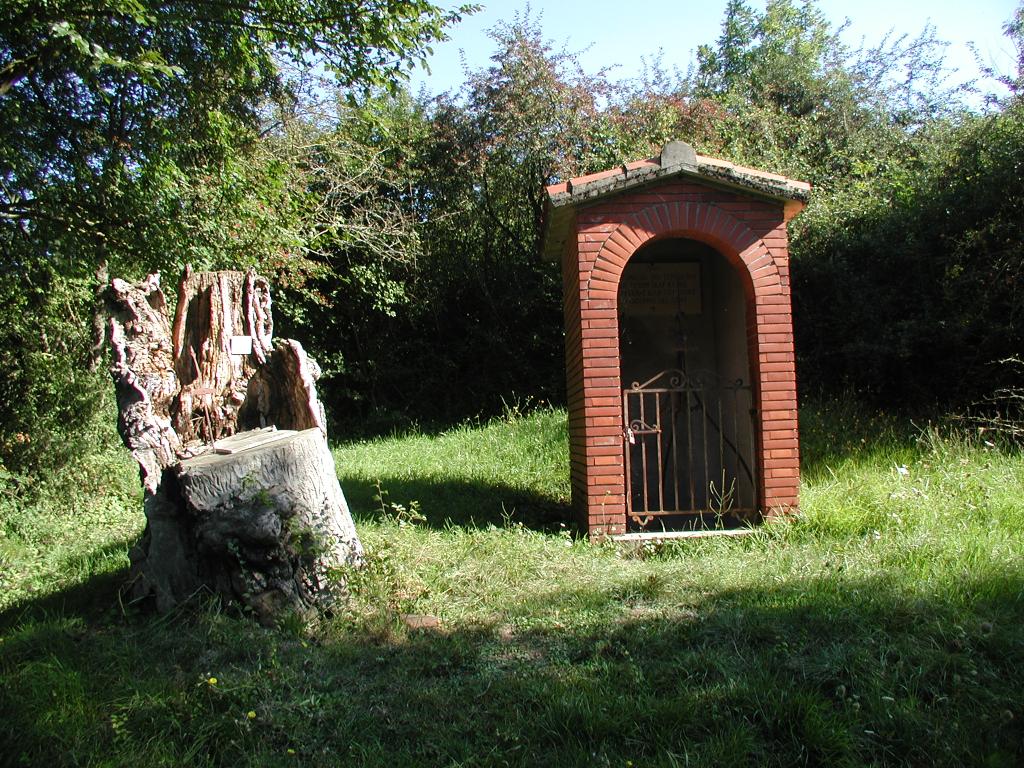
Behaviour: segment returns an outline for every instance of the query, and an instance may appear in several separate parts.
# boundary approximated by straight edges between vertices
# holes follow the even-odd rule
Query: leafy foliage
[[[800,223],[800,235],[793,244],[797,263],[796,302],[804,370],[819,382],[844,381],[894,402],[942,402],[965,404],[1004,385],[1014,370],[993,365],[1022,348],[1021,306],[1022,259],[1020,222],[1024,204],[1020,173],[1024,139],[1021,105],[1017,102],[998,114],[966,117],[962,123],[938,127],[923,155],[865,183],[835,190]]]
[[[175,273],[188,261],[200,268],[264,264],[326,236],[339,237],[339,217],[355,211],[341,202],[313,203],[315,164],[287,148],[287,133],[269,139],[262,134],[268,101],[282,105],[295,100],[283,64],[308,73],[315,64],[328,69],[348,96],[399,81],[409,61],[424,59],[433,40],[472,6],[445,13],[424,0],[326,0],[322,2],[217,2],[113,0],[91,3],[13,0],[0,6],[0,273],[4,281],[5,341],[0,357],[9,390],[24,393],[0,417],[4,464],[28,467],[29,458],[9,449],[18,434],[49,443],[54,419],[65,425],[70,402],[84,420],[99,382],[79,372],[89,347],[90,280],[96,268],[131,277],[156,268]],[[19,289],[38,297],[34,312],[19,315]],[[309,271],[309,262],[289,259],[286,272]],[[366,226],[362,205],[347,233]],[[61,408],[47,407],[55,391],[67,396]]]
[[[815,3],[774,0],[761,11],[738,0],[729,3],[718,42],[700,49],[696,71],[670,77],[655,58],[640,80],[612,83],[605,72],[585,73],[572,53],[553,49],[529,13],[491,30],[495,48],[490,66],[468,73],[463,91],[427,101],[383,95],[374,106],[388,127],[375,135],[376,148],[407,179],[409,195],[400,201],[415,220],[421,255],[401,277],[407,302],[371,331],[375,345],[343,331],[319,336],[319,353],[336,361],[335,412],[359,419],[442,419],[497,413],[504,398],[519,396],[558,401],[562,384],[559,270],[537,261],[543,185],[656,153],[667,140],[684,137],[701,152],[809,180],[815,185],[810,207],[791,228],[801,380],[808,390],[863,389],[892,404],[928,401],[958,408],[995,382],[989,364],[1016,349],[1014,221],[1019,221],[1015,153],[1020,110],[1011,102],[984,116],[970,112],[961,100],[965,86],[946,84],[942,44],[927,26],[918,37],[887,37],[873,46],[849,49]],[[957,359],[960,373],[943,376],[942,359]]]
[[[282,214],[281,220],[298,224],[293,245],[268,260],[269,271],[277,275],[279,332],[302,340],[315,354],[325,374],[321,389],[334,415],[343,418],[354,410],[351,404],[374,399],[383,342],[394,332],[398,313],[411,311],[413,284],[418,273],[421,244],[411,207],[407,172],[390,130],[405,130],[416,123],[405,111],[414,108],[407,95],[391,98],[379,93],[354,105],[337,103],[327,116],[290,118],[269,142],[289,173],[290,199],[297,207]],[[395,121],[394,114],[401,113],[405,122]]]
[[[86,415],[103,385],[79,369],[88,356],[90,281],[97,265],[128,276],[158,267],[173,275],[185,261],[202,268],[259,266],[277,282],[279,329],[305,342],[326,370],[322,390],[335,419],[369,429],[411,421],[442,421],[498,413],[509,400],[560,401],[562,385],[560,274],[539,259],[544,184],[657,153],[666,141],[682,137],[702,152],[812,181],[812,204],[791,228],[798,355],[805,390],[862,389],[891,404],[926,401],[956,408],[991,390],[1015,386],[1014,372],[990,364],[1019,350],[1020,217],[1020,74],[1003,76],[1012,94],[981,114],[964,106],[964,87],[946,85],[941,43],[932,29],[851,50],[813,0],[770,0],[762,10],[742,0],[729,0],[718,40],[699,49],[695,70],[668,75],[655,57],[638,80],[614,83],[605,71],[586,72],[573,53],[553,48],[529,11],[491,30],[495,50],[489,66],[467,73],[463,89],[432,99],[389,87],[468,6],[447,15],[423,2],[164,4],[117,0],[94,7],[23,1],[7,4],[0,39],[0,232],[6,341],[0,355],[4,391],[15,405],[0,416],[1,462],[25,469],[50,453],[26,445],[72,446],[58,431],[70,410]],[[1021,48],[1020,10],[1006,26],[1013,44]],[[309,64],[315,58],[338,76],[326,83]],[[958,361],[952,377],[940,359]]]
[[[333,308],[343,318],[334,337],[318,336],[317,352],[344,362],[330,395],[339,418],[371,425],[413,419],[431,422],[498,413],[518,393],[540,400],[558,399],[562,387],[560,281],[557,268],[539,261],[544,184],[602,167],[608,160],[598,132],[603,120],[599,101],[612,88],[603,75],[588,76],[580,70],[573,54],[553,50],[528,15],[491,31],[496,47],[489,67],[469,74],[463,93],[427,101],[385,95],[366,106],[375,111],[380,128],[368,137],[385,162],[407,176],[409,194],[400,201],[415,219],[420,250],[416,263],[402,274],[405,302],[395,314],[366,327],[367,302]]]
[[[4,95],[0,103],[0,178],[4,183],[0,212],[39,248],[87,265],[146,246],[148,240],[134,236],[132,199],[147,197],[149,174],[165,172],[167,164],[187,175],[209,163],[216,164],[250,140],[261,99],[284,90],[276,60],[284,56],[302,65],[311,55],[331,69],[342,86],[363,88],[396,81],[406,60],[425,56],[429,43],[466,9],[447,15],[422,0],[341,2],[147,3],[140,0],[115,0],[94,6],[22,0],[5,4],[0,23],[0,63]],[[76,233],[84,239],[72,253],[56,242]]]

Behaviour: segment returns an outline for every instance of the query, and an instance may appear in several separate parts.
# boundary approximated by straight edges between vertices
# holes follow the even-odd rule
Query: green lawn
[[[369,555],[369,568],[351,577],[352,597],[341,613],[315,627],[268,630],[209,606],[162,617],[123,612],[116,597],[128,546],[141,524],[133,470],[119,451],[86,462],[30,494],[8,479],[1,490],[0,765],[608,765],[1022,765],[1024,750],[1024,461],[1020,453],[879,418],[832,403],[805,410],[802,417],[805,466],[801,517],[746,536],[627,547],[580,541],[566,525],[568,486],[564,411],[542,411],[430,436],[416,435],[343,445],[336,450],[339,473]],[[410,614],[437,616],[439,628],[411,630],[402,618]]]

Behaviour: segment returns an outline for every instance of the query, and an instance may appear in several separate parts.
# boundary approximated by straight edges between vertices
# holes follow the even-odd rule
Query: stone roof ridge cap
[[[665,144],[658,158],[660,166],[664,169],[680,166],[695,166],[697,161],[697,156],[695,150],[692,145],[684,141],[678,140],[672,140]]]

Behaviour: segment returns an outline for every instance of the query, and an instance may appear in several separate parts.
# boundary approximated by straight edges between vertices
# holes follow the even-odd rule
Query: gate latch
[[[636,440],[635,435],[631,427],[626,427],[625,436],[629,444],[635,444]]]

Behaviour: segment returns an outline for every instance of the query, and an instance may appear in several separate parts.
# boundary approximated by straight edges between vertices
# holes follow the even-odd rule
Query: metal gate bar
[[[725,515],[746,515],[757,508],[754,472],[755,438],[751,387],[740,381],[722,384],[716,379],[687,377],[681,370],[666,370],[644,383],[635,382],[623,392],[623,412],[626,425],[625,461],[627,510],[630,518],[642,528],[658,517],[714,515],[719,520]],[[679,455],[685,443],[685,455]]]

